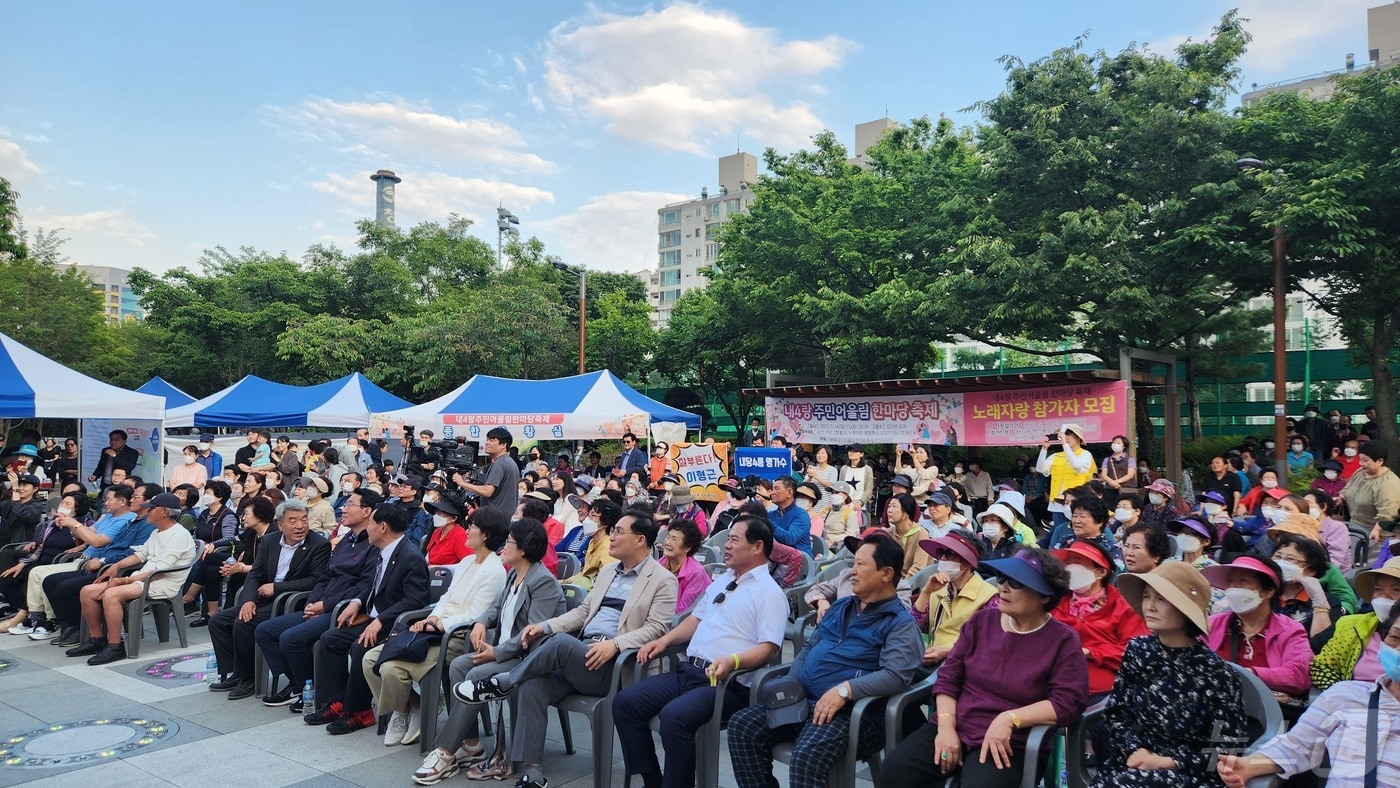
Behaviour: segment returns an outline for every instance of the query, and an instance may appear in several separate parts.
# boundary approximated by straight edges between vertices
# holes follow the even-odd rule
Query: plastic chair
[[[1253,753],[1270,740],[1283,732],[1285,722],[1281,708],[1273,694],[1258,676],[1248,669],[1234,663],[1230,663],[1240,676],[1244,709],[1248,717],[1261,727],[1262,733],[1245,748],[1244,753]],[[1090,771],[1084,764],[1085,742],[1088,726],[1105,712],[1107,704],[1101,703],[1089,709],[1077,723],[1069,729],[1066,742],[1066,771],[1071,788],[1085,788],[1091,776]],[[1248,788],[1271,788],[1280,784],[1281,780],[1276,775],[1256,777],[1247,782]]]
[[[831,562],[821,566],[814,579],[814,583],[820,583],[835,580],[846,570],[850,568],[850,562],[843,559],[838,559],[837,561]]]
[[[567,552],[560,552],[558,555],[558,564],[556,568],[556,578],[562,581],[573,577],[579,573],[581,566],[578,558],[573,553]]]
[[[798,581],[798,585],[809,584],[815,579],[817,569],[815,560],[810,554],[799,551],[801,558],[801,577]]]
[[[859,700],[853,705],[846,749],[843,758],[834,765],[828,775],[826,783],[828,788],[854,788],[856,782],[857,760],[865,760],[869,766],[872,779],[878,779],[879,768],[883,760],[884,749],[862,754],[858,752],[860,728],[865,716],[882,714],[889,698],[883,697],[867,697]],[[761,697],[761,690],[771,680],[788,674],[791,665],[781,665],[764,671],[754,680],[751,690],[751,705],[756,705]],[[780,762],[790,764],[794,743],[784,742],[774,746],[771,751],[773,759]]]
[[[703,546],[713,547],[721,550],[728,537],[728,529],[724,529],[713,533],[704,540]]]
[[[629,649],[621,652],[615,659],[607,693],[603,696],[572,694],[560,700],[555,706],[558,711],[566,753],[572,755],[575,751],[568,713],[577,713],[588,717],[592,735],[593,779],[595,788],[606,788],[611,785],[614,729],[612,707],[615,698],[620,689],[622,676],[629,661],[635,661],[637,649]]]
[[[706,564],[705,568],[710,579],[713,580],[717,577],[725,572],[728,568],[724,563],[713,563],[711,564]]]
[[[128,601],[125,606],[126,646],[128,658],[138,658],[144,631],[144,612],[148,607],[152,614],[159,642],[170,642],[170,619],[173,617],[181,648],[189,647],[182,599],[178,594],[173,598],[150,598],[149,593],[151,581],[163,575],[188,571],[192,564],[152,572],[147,578],[140,596]]]
[[[429,586],[429,602],[436,603],[451,585],[454,575],[454,567],[449,565],[430,567]]]
[[[694,557],[702,563],[706,565],[723,563],[723,557],[722,548],[706,545],[702,545],[697,551]]]
[[[829,547],[824,538],[817,536],[812,540],[814,550],[813,551],[814,560],[819,564],[831,556],[831,552]]]
[[[438,656],[428,671],[419,679],[420,713],[421,732],[419,741],[421,754],[425,754],[435,746],[439,717],[439,707],[441,699],[451,695],[446,692],[443,678],[446,674],[447,644],[454,637],[464,637],[469,630],[465,627],[457,627],[445,633],[440,643]],[[403,613],[397,620],[409,624],[423,619],[432,613],[432,607]]]
[[[587,590],[580,586],[575,584],[562,584],[561,587],[563,594],[565,608],[565,612],[576,608],[583,604],[588,594]]]
[[[937,572],[937,568],[936,564],[930,564],[919,571],[909,579],[909,585],[916,596],[924,587],[931,576]]]
[[[807,627],[815,623],[815,613],[804,598],[806,593],[811,589],[811,584],[804,584],[783,590],[789,604],[789,617],[785,632],[785,641],[791,641],[793,646],[794,657],[805,645],[806,632]]]

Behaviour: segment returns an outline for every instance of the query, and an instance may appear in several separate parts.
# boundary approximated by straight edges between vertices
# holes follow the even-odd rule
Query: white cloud
[[[1346,52],[1355,52],[1358,64],[1366,62],[1366,8],[1380,4],[1377,0],[1246,0],[1235,0],[1225,5],[1237,8],[1247,31],[1254,37],[1241,62],[1247,80],[1253,75],[1269,80],[1298,77],[1313,69],[1296,66],[1300,56],[1329,38],[1349,34],[1355,38],[1355,44],[1337,53],[1326,69],[1343,68]],[[1206,26],[1194,32],[1170,34],[1148,45],[1155,52],[1168,56],[1189,37],[1200,41],[1210,35],[1210,28]]]
[[[418,172],[399,170],[397,174],[404,180],[395,187],[395,205],[396,223],[403,228],[424,221],[442,222],[453,213],[475,219],[479,226],[494,225],[496,205],[501,204],[518,214],[540,204],[554,203],[554,195],[550,192],[534,187],[477,178],[465,178],[434,171]],[[374,216],[374,185],[368,179],[368,173],[353,175],[333,173],[311,185],[316,190],[336,197],[344,204],[346,213],[360,219]]]
[[[546,84],[552,97],[565,105],[580,106],[602,118],[613,136],[662,148],[708,155],[710,147],[739,131],[759,137],[765,145],[790,146],[803,144],[823,126],[806,102],[782,103],[763,92],[771,85],[797,89],[803,80],[838,66],[857,45],[837,35],[806,41],[783,41],[776,30],[748,26],[732,13],[679,2],[660,11],[650,10],[638,16],[624,16],[594,11],[585,18],[560,25],[551,32],[545,46]]]
[[[690,195],[661,192],[623,191],[596,197],[573,212],[538,223],[542,235],[549,239],[550,250],[572,265],[582,265],[592,270],[630,272],[655,267],[657,246],[657,209],[664,205],[688,199]],[[527,229],[526,235],[536,233]]]
[[[553,172],[555,165],[527,150],[523,136],[512,126],[489,119],[460,117],[435,112],[427,104],[414,104],[400,98],[380,101],[339,102],[326,98],[313,98],[296,107],[267,107],[266,111],[275,123],[301,139],[347,152],[370,157],[427,161],[456,161],[477,162],[513,171]]]
[[[14,182],[17,176],[28,174],[38,175],[41,170],[28,156],[22,146],[10,139],[0,135],[0,175]]]
[[[120,209],[111,209],[75,214],[50,214],[42,210],[25,216],[28,226],[54,231],[62,231],[61,235],[72,236],[75,240],[84,235],[93,235],[114,238],[142,248],[149,242],[157,240],[156,234]]]

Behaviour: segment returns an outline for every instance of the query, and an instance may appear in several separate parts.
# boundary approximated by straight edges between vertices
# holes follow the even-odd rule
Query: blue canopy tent
[[[82,374],[46,357],[6,335],[0,333],[0,418],[13,419],[27,418],[92,419],[145,419],[159,421],[164,414],[165,404],[161,398],[112,386]]]
[[[406,407],[410,404],[380,388],[358,372],[339,379],[314,386],[298,386],[276,383],[250,375],[229,387],[205,398],[167,412],[166,426],[171,428],[186,427],[308,426],[331,427],[360,427],[369,425],[370,413]]]
[[[651,423],[680,423],[690,430],[701,429],[701,417],[647,398],[606,370],[581,375],[545,380],[519,380],[477,375],[452,392],[427,403],[403,409],[374,413],[373,431],[387,430],[396,435],[406,425],[434,429],[443,437],[479,438],[494,426],[504,426],[526,439],[569,440],[615,438],[628,431],[645,436]]]
[[[163,397],[166,409],[178,407],[194,402],[195,398],[166,381],[161,376],[155,376],[136,390],[138,392]]]

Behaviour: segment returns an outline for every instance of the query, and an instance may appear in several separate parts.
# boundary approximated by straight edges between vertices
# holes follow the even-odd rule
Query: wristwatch
[[[843,682],[842,684],[838,685],[837,690],[839,697],[845,700],[849,700],[851,695],[848,682]]]

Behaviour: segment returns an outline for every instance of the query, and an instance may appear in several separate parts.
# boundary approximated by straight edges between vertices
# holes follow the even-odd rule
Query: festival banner
[[[718,486],[728,475],[728,458],[730,451],[730,443],[674,443],[669,446],[668,461],[668,471],[680,475],[690,486],[692,494],[697,500],[716,502],[723,500],[727,493]]]
[[[1126,434],[1129,414],[1127,381],[1111,382],[966,393],[963,398],[966,421],[964,440],[965,445],[998,446],[1035,446],[1042,442],[1046,434],[1057,432],[1066,423],[1073,422],[1083,427],[1086,443],[1106,443],[1116,434]]]
[[[822,398],[766,398],[767,434],[783,435],[790,443],[839,445],[852,443],[948,445],[959,445],[964,416],[963,394],[924,393],[899,396]]]
[[[517,442],[540,440],[597,440],[620,439],[626,432],[644,435],[651,417],[644,413],[631,413],[602,417],[592,414],[539,412],[535,413],[499,413],[439,414],[429,418],[421,418],[415,423],[406,423],[403,418],[393,418],[380,414],[371,416],[370,430],[373,434],[396,440],[402,433],[405,426],[413,426],[416,430],[431,429],[440,438],[461,438],[484,443],[486,432],[497,426],[508,428]]]

